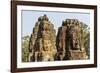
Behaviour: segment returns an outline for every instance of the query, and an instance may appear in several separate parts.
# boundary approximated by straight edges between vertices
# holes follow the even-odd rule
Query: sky
[[[49,19],[49,20],[53,25],[54,23],[54,28],[56,31],[57,34],[58,28],[62,25],[62,21],[66,19],[78,19],[78,20],[83,22],[87,24],[88,25],[90,25],[90,14],[89,13],[85,13],[73,12],[61,12],[47,11],[42,11],[28,10],[22,10],[21,13],[21,22],[22,26],[21,24],[22,32],[22,37],[27,36],[25,35],[29,35],[30,36],[32,32],[34,26],[37,21],[38,21],[38,17],[43,16],[45,13]]]

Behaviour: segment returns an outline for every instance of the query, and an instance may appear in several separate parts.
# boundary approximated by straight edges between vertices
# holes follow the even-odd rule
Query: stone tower
[[[67,19],[64,21],[63,22],[61,27],[59,27],[56,40],[57,52],[60,59],[61,60],[81,60],[79,59],[83,60],[81,59],[87,59],[88,58],[86,54],[86,51],[84,47],[84,42],[83,37],[84,33],[83,35],[83,30],[82,30],[80,21],[76,19]]]
[[[54,28],[54,25],[50,22],[48,17],[46,16],[48,15],[43,15],[45,16],[41,16],[39,17],[37,22],[36,23],[34,29],[33,27],[33,31],[30,38],[29,47],[30,54],[29,55],[29,61],[53,61],[56,53],[57,52],[56,49],[56,32]]]

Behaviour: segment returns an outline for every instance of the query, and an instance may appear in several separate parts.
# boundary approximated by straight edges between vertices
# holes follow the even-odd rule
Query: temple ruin
[[[65,60],[79,60],[88,59],[88,56],[86,55],[86,51],[84,46],[83,31],[81,27],[81,24],[79,20],[75,19],[67,19],[62,22],[62,26],[58,28],[57,36],[56,34],[56,30],[54,29],[54,25],[50,22],[48,17],[46,16],[48,15],[43,15],[45,16],[40,16],[37,21],[33,29],[33,31],[30,38],[29,45],[29,60],[30,62],[35,61],[35,62],[40,61],[56,61],[60,60],[58,61]]]
[[[62,26],[60,27],[59,27],[56,40],[57,52],[60,58],[60,60],[78,60],[87,59],[88,57],[86,54],[86,50],[84,46],[84,41],[83,37],[84,33],[83,35],[83,30],[82,30],[80,21],[79,21],[76,19],[66,19],[66,20],[62,22]]]

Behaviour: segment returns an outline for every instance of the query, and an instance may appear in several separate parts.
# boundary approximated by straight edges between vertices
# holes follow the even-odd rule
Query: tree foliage
[[[22,38],[22,62],[28,62],[29,48],[28,50],[29,42],[29,36],[26,36]]]
[[[90,28],[87,24],[80,22],[82,30],[83,30],[83,36],[85,49],[88,56],[90,56]]]

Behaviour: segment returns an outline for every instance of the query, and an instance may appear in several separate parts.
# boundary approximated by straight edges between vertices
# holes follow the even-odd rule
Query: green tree
[[[82,30],[83,30],[83,36],[85,49],[88,56],[90,57],[90,27],[86,24],[82,22],[80,22]]]
[[[29,42],[29,36],[26,36],[22,38],[22,62],[28,62],[29,48],[28,50]]]

